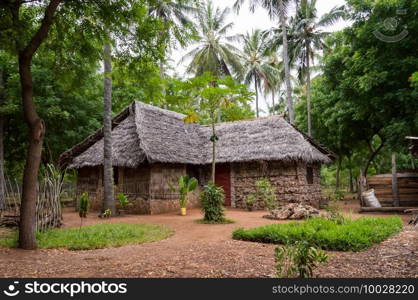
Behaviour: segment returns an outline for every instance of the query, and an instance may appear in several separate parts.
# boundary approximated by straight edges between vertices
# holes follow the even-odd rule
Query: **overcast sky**
[[[238,15],[232,11],[229,17],[229,21],[234,23],[234,27],[229,34],[243,34],[254,29],[267,29],[277,25],[270,20],[265,10],[261,8],[257,8],[256,12],[251,13],[248,8],[248,0],[247,0],[241,9]],[[318,15],[321,16],[332,9],[333,7],[343,5],[346,0],[317,0],[317,5]],[[173,51],[172,58],[176,72],[180,75],[184,75],[185,64],[178,65],[180,58],[191,49],[193,48],[193,45],[187,49],[180,49]],[[212,0],[214,5],[214,6],[223,8],[229,6],[230,8],[234,4],[235,0]],[[346,26],[345,22],[342,21],[335,24],[331,27],[326,29],[329,31],[338,31]],[[260,105],[262,109],[266,109],[265,101],[262,97]]]

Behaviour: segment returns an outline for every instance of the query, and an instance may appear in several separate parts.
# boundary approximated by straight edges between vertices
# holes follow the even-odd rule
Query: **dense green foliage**
[[[54,229],[37,234],[38,247],[47,249],[54,248],[63,248],[71,250],[80,250],[97,249],[109,247],[116,247],[131,244],[137,244],[156,241],[169,237],[173,232],[168,228],[160,225],[140,224],[126,224],[121,223],[117,224],[99,224],[74,228]],[[17,235],[9,237],[5,237],[0,240],[0,246],[11,247],[15,247],[17,242]]]
[[[282,246],[275,249],[275,256],[277,277],[282,278],[282,277],[287,278],[297,277],[302,278],[308,278],[312,277],[314,268],[318,267],[318,264],[327,262],[328,256],[325,252],[312,246],[307,241],[299,241],[294,244]]]
[[[400,152],[398,165],[400,169],[410,169],[412,159],[407,152],[407,141],[403,138],[407,135],[416,135],[418,128],[418,89],[413,84],[413,73],[417,70],[418,58],[416,51],[418,44],[417,2],[400,0],[394,1],[379,1],[369,2],[349,0],[348,4],[350,17],[353,21],[353,25],[335,34],[326,41],[331,48],[325,52],[322,61],[323,74],[313,80],[312,95],[313,134],[315,138],[338,154],[340,169],[345,169],[358,176],[360,169],[371,174],[390,171],[390,152]],[[300,128],[306,129],[306,98],[297,107],[297,123]],[[407,27],[408,36],[395,42],[389,42],[379,39],[376,35],[377,31],[392,37]],[[395,16],[399,7],[407,12],[396,19],[399,24],[395,31],[388,31],[384,21]]]
[[[209,183],[209,184],[205,186],[203,191],[201,194],[202,211],[204,215],[203,221],[209,223],[222,223],[225,221],[224,210],[223,203],[224,205],[224,192],[222,188],[217,186],[213,183]]]
[[[302,222],[292,222],[284,224],[276,224],[258,227],[246,230],[241,228],[234,231],[233,238],[241,240],[268,243],[281,244],[294,243],[298,241],[306,241],[312,246],[327,250],[350,251],[359,251],[367,248],[386,239],[392,235],[402,230],[402,220],[398,217],[379,218],[367,217],[356,219],[347,219],[341,224],[332,220],[324,218],[312,218]]]

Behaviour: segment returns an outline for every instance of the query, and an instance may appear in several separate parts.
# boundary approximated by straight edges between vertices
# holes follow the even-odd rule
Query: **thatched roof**
[[[183,122],[185,115],[159,108],[136,101],[128,108],[114,119],[112,135],[113,141],[113,165],[124,167],[135,167],[145,161],[152,163],[158,162],[165,163],[200,164],[209,164],[211,160],[212,143],[210,142],[211,128],[197,124],[188,124]],[[249,120],[220,123],[216,125],[217,135],[220,139],[217,143],[217,162],[236,162],[266,160],[295,161],[303,161],[311,163],[328,163],[335,157],[333,153],[317,144],[310,138],[291,125],[280,116],[273,116]],[[103,160],[103,133],[102,128],[84,141],[63,153],[60,158],[60,165],[72,168],[101,165]]]

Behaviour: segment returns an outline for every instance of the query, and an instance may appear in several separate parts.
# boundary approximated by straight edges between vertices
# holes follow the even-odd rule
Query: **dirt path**
[[[196,224],[194,221],[202,216],[198,209],[189,211],[189,216],[183,217],[173,213],[149,216],[138,215],[111,219],[104,222],[114,222],[164,224],[175,230],[175,234],[168,239],[152,243],[86,251],[46,250],[27,251],[15,249],[0,248],[0,265],[2,277],[176,277],[269,277],[274,275],[274,264],[273,251],[276,246],[231,240],[232,231],[239,227],[253,227],[277,222],[260,217],[266,212],[248,212],[240,210],[228,210],[227,217],[237,221],[235,224],[217,225]],[[316,275],[323,277],[389,277],[393,276],[418,277],[418,229],[403,232],[381,244],[361,253],[334,253],[329,263],[320,269]],[[64,218],[66,227],[78,226],[79,220],[75,212],[66,211]],[[87,219],[86,225],[104,221],[90,215]]]

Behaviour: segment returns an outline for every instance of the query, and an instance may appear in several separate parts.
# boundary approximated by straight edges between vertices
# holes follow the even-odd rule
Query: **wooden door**
[[[228,164],[216,164],[215,173],[215,185],[223,187],[225,195],[225,200],[224,205],[227,206],[231,206],[231,186],[230,169],[230,165]]]

